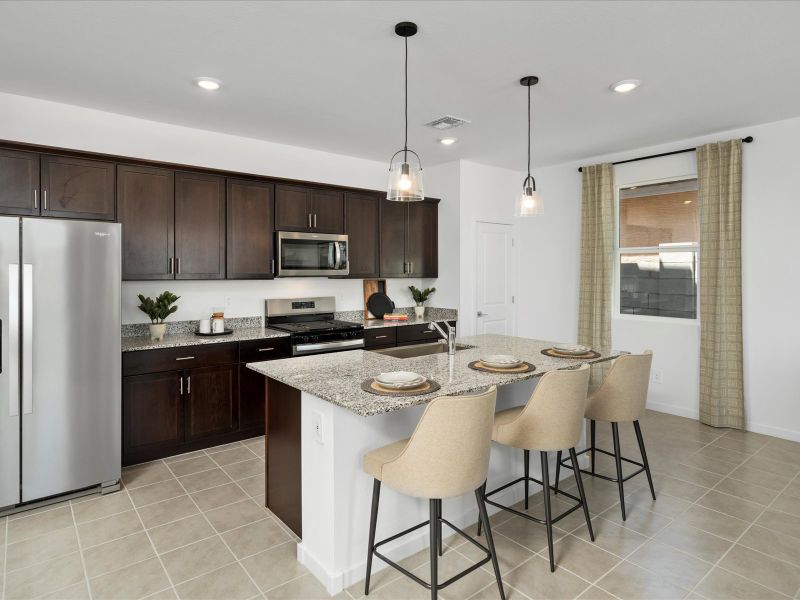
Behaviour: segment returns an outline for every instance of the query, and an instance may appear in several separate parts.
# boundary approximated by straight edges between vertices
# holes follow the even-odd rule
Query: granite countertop
[[[475,347],[457,351],[452,363],[447,353],[404,359],[400,359],[370,351],[359,350],[253,363],[248,363],[248,367],[262,374],[366,417],[385,413],[424,403],[437,396],[462,394],[493,385],[504,385],[538,377],[549,371],[577,366],[585,362],[593,363],[612,359],[620,355],[614,351],[593,360],[550,358],[540,352],[551,346],[552,342],[500,335],[479,335],[458,339],[459,343]],[[414,371],[438,382],[442,388],[434,394],[415,396],[389,397],[371,394],[361,389],[361,382],[382,372],[398,370]],[[537,369],[533,373],[515,374],[488,373],[472,370],[466,365],[487,354],[512,354],[535,365]]]
[[[364,319],[363,311],[357,311],[337,312],[335,316],[338,320],[343,320],[361,324],[367,329],[425,324],[434,321],[450,321],[457,320],[458,316],[457,310],[453,309],[430,307],[426,307],[424,318],[418,319],[413,315],[413,307],[405,307],[403,308],[397,308],[395,312],[408,314],[410,318],[406,321],[385,321],[382,319]]]
[[[289,333],[262,327],[258,328],[250,328],[234,329],[233,334],[209,337],[196,335],[193,333],[177,333],[167,334],[161,342],[155,342],[150,339],[149,335],[141,336],[122,337],[121,342],[122,352],[126,352],[166,348],[241,341],[282,337],[288,337]]]

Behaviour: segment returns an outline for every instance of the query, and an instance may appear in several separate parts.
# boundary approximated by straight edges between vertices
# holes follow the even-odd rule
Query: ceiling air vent
[[[446,115],[425,124],[425,126],[428,126],[438,130],[446,130],[455,128],[465,124],[471,123],[470,121],[449,115]]]

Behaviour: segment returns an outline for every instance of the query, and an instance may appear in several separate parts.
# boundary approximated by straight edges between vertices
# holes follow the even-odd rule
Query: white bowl
[[[590,348],[586,346],[578,344],[561,343],[553,344],[552,348],[558,352],[562,353],[573,354],[583,354],[589,352]]]
[[[519,365],[523,362],[518,358],[511,355],[488,355],[479,359],[484,365],[499,368],[511,368]]]
[[[426,378],[416,373],[401,371],[394,372],[382,373],[374,378],[381,385],[389,387],[411,387],[420,385],[426,381]]]

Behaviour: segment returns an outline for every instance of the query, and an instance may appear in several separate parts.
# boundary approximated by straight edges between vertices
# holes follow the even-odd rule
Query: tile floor
[[[555,531],[556,573],[549,573],[544,528],[504,512],[492,517],[507,599],[573,598],[590,599],[690,598],[707,600],[800,598],[800,444],[761,435],[710,428],[686,419],[649,411],[642,423],[659,499],[651,501],[643,474],[626,483],[627,522],[621,520],[616,485],[597,479],[585,481],[597,541],[592,545],[579,511],[558,523]],[[283,598],[309,599],[328,598],[322,587],[295,559],[295,537],[263,507],[264,470],[263,437],[125,469],[121,493],[85,498],[0,519],[1,598],[118,599],[151,598],[212,599]],[[370,598],[400,600],[430,597],[427,591],[390,568],[374,574]],[[497,590],[489,564],[441,592],[443,599],[497,598]],[[475,556],[472,546],[453,536],[440,563],[443,578],[464,568]],[[404,560],[407,567],[427,579],[429,569],[426,550]],[[622,427],[623,455],[637,458],[636,441],[631,427]],[[363,582],[341,593],[336,600],[362,598]],[[609,427],[598,424],[599,446],[610,448]],[[529,511],[542,516],[541,493],[532,497]],[[597,463],[602,472],[612,472],[614,463],[604,457]],[[561,482],[565,490],[575,486],[572,477]]]

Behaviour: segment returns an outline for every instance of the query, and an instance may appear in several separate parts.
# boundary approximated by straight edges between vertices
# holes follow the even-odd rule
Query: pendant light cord
[[[531,112],[531,87],[529,84],[528,89],[528,144],[527,167],[527,173],[529,179],[531,176]]]
[[[404,68],[405,90],[404,106],[405,116],[404,146],[404,162],[408,163],[407,154],[408,146],[407,148],[408,130],[408,37],[405,37],[405,57]]]

